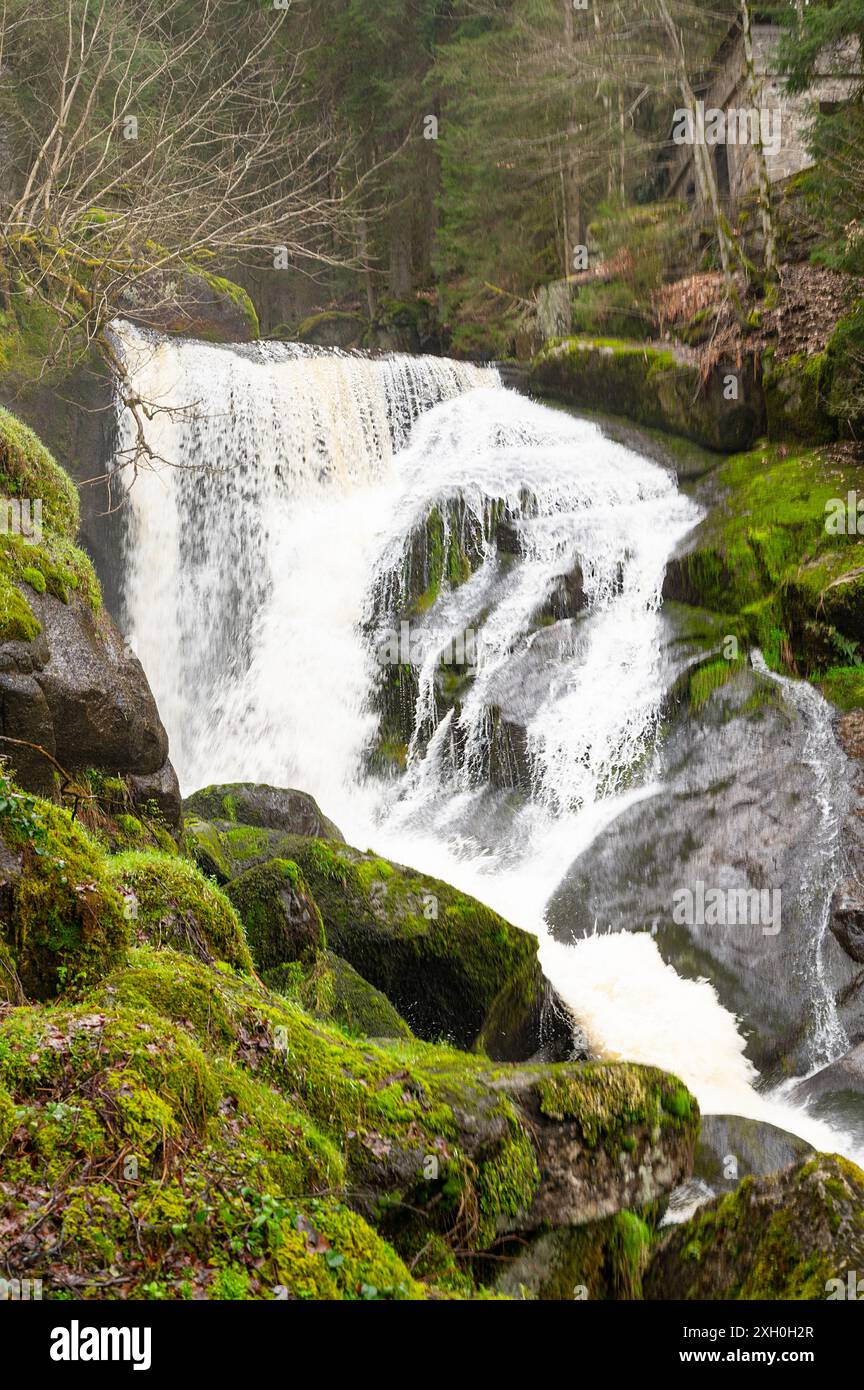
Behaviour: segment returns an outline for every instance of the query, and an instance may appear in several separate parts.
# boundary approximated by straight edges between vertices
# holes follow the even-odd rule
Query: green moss
[[[5,409],[0,406],[0,497],[41,502],[41,518],[43,526],[69,541],[74,541],[79,523],[79,510],[77,493],[72,481],[30,428]]]
[[[820,688],[827,699],[843,711],[847,711],[864,707],[864,665],[833,667],[822,674],[819,681]]]
[[[4,1087],[0,1087],[0,1151],[1,1153],[16,1126],[16,1107],[10,1095]]]
[[[573,1074],[561,1067],[550,1068],[538,1087],[541,1112],[559,1120],[573,1119],[578,1123],[587,1145],[594,1146],[600,1141],[608,1143],[612,1134],[622,1146],[632,1129],[660,1127],[667,1124],[678,1125],[695,1133],[698,1129],[698,1114],[691,1096],[676,1078],[652,1069],[631,1070],[612,1064],[591,1064]]]
[[[9,412],[0,407],[0,502],[6,510],[0,530],[0,640],[32,641],[42,629],[20,587],[25,584],[38,594],[48,593],[68,604],[72,592],[78,592],[95,611],[101,606],[100,589],[88,557],[73,544],[78,524],[78,499],[74,485],[33,432]],[[10,524],[10,508],[20,504],[23,509],[19,521]]]
[[[829,414],[826,394],[830,380],[827,353],[796,354],[779,362],[770,352],[763,363],[763,386],[766,403],[769,437],[773,440],[792,439],[802,441],[810,445],[827,442],[836,437],[836,423]]]
[[[0,838],[19,865],[17,872],[9,876],[9,914],[0,924],[0,935],[13,963],[18,985],[31,997],[46,998],[70,989],[79,988],[104,975],[121,956],[128,938],[122,903],[108,876],[98,846],[67,812],[46,801],[24,795],[0,773]],[[7,974],[0,981],[0,992],[9,985]]]
[[[251,971],[252,965],[242,926],[233,907],[221,890],[188,861],[157,851],[128,851],[110,859],[107,864],[111,878],[126,900],[135,936],[156,946],[168,945],[207,960],[222,960],[242,971]]]
[[[315,953],[327,945],[320,911],[296,864],[290,860],[276,859],[268,863],[248,870],[228,884],[227,893],[243,922],[251,954],[258,970],[270,970],[287,962],[314,958]]]
[[[295,837],[291,851],[323,916],[328,946],[352,965],[373,986],[384,993],[417,1036],[429,1039],[445,1038],[467,1048],[476,1043],[499,996],[520,983],[509,1004],[523,1003],[521,1027],[538,1013],[544,996],[544,984],[538,963],[536,939],[514,927],[484,905],[440,881],[338,843]]]
[[[696,712],[708,701],[715,691],[727,684],[744,665],[744,658],[728,660],[722,658],[699,665],[691,674],[689,680],[690,711]]]
[[[479,1215],[478,1243],[483,1247],[491,1244],[498,1232],[514,1224],[529,1211],[540,1181],[540,1174],[534,1142],[509,1102],[501,1101],[500,1114],[506,1126],[505,1136],[492,1157],[483,1166],[478,1175],[475,1186]]]
[[[346,961],[329,951],[319,951],[311,968],[305,967],[298,961],[283,964],[264,973],[264,981],[271,988],[284,994],[314,1014],[332,1020],[353,1035],[375,1038],[412,1038],[411,1030],[383,993],[372,986]]]
[[[773,446],[728,459],[717,471],[717,481],[724,489],[724,499],[695,533],[693,550],[671,563],[666,590],[687,602],[737,616],[750,641],[761,646],[769,665],[778,670],[794,665],[800,674],[814,676],[836,666],[854,665],[864,634],[861,597],[864,590],[858,571],[864,571],[864,545],[855,534],[834,534],[825,523],[834,515],[834,504],[856,488],[856,468],[815,450],[800,452]]]
[[[233,281],[202,270],[200,273],[217,295],[228,299],[236,309],[238,309],[247,322],[249,337],[255,339],[260,338],[260,323],[253,303],[247,291]]]
[[[41,625],[36,618],[26,599],[14,583],[3,573],[2,562],[0,560],[0,641],[31,641],[41,632]]]
[[[28,566],[23,569],[21,577],[38,593],[44,593],[46,590],[46,580],[41,570],[33,566]]]

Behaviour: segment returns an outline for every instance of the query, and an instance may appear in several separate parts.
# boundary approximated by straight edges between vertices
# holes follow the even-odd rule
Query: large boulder
[[[142,777],[157,774],[170,787],[174,775],[167,762],[168,740],[141,664],[124,642],[111,619],[75,596],[67,605],[51,595],[34,593],[28,600],[41,630],[30,642],[10,641],[0,644],[0,729],[11,737],[39,744],[71,773],[95,766]],[[48,791],[53,781],[53,767],[33,750],[9,747],[9,755],[20,781],[34,790]],[[170,795],[162,801],[169,813],[176,804]]]
[[[716,656],[693,665],[675,685],[674,669],[658,790],[627,806],[574,863],[549,903],[547,915],[555,937],[569,942],[602,930],[650,932],[664,959],[686,978],[709,977],[723,1005],[742,1020],[750,1059],[779,1076],[809,1070],[813,1020],[828,1013],[840,998],[842,1020],[852,1028],[861,1011],[853,990],[857,968],[828,931],[814,943],[814,924],[827,915],[824,863],[833,848],[834,824],[825,822],[823,797],[828,779],[835,812],[842,814],[846,796],[845,759],[825,729],[825,749],[817,768],[810,749],[826,721],[816,701],[797,707],[789,690],[741,662]],[[677,614],[666,619],[671,648],[680,634]],[[718,895],[723,911],[711,912],[711,895]]]
[[[290,841],[292,836],[308,836],[335,841],[343,841],[341,831],[322,812],[313,797],[301,791],[258,784],[238,784],[211,785],[186,798],[183,804],[185,833],[188,850],[207,874],[225,883],[254,867],[273,859],[290,857]]]
[[[329,948],[348,961],[364,978],[385,994],[418,1037],[430,1040],[445,1039],[462,1048],[481,1046],[489,1055],[504,1060],[525,1060],[543,1048],[555,1058],[572,1055],[572,1022],[559,1012],[537,960],[537,939],[507,922],[485,905],[438,880],[341,843],[296,837],[286,847],[286,856],[297,865],[321,912]]]
[[[818,1071],[808,1078],[797,1083],[791,1093],[791,1098],[797,1103],[810,1103],[839,1092],[855,1092],[864,1099],[864,1042],[856,1046],[843,1056]]]
[[[157,330],[210,341],[231,343],[251,341],[259,336],[259,326],[256,312],[248,293],[234,282],[192,266],[173,265],[144,271],[130,280],[121,297],[121,312],[127,319]]]
[[[693,1174],[710,1185],[715,1194],[733,1190],[742,1178],[753,1175],[762,1176],[773,1174],[813,1156],[812,1146],[799,1137],[771,1124],[742,1115],[703,1115]]]
[[[218,821],[300,835],[339,841],[345,839],[333,822],[323,814],[312,796],[302,791],[252,783],[235,783],[209,786],[192,794],[183,801],[184,813],[197,819]]]
[[[834,1129],[849,1136],[859,1149],[864,1145],[864,1043],[859,1043],[847,1053],[794,1086],[790,1093],[790,1099],[797,1104],[803,1104],[818,1118],[830,1124]]]
[[[176,824],[177,805],[170,792],[174,774],[168,762],[168,741],[144,672],[103,607],[99,586],[88,557],[75,545],[79,515],[76,487],[32,431],[7,411],[0,409],[0,490],[11,513],[0,534],[0,748],[23,787],[43,795],[52,795],[58,770],[75,775],[94,767],[113,774],[161,778],[163,807],[168,821]]]
[[[531,363],[529,384],[534,392],[560,398],[571,404],[626,417],[640,424],[685,436],[699,444],[726,453],[749,447],[762,430],[765,411],[761,390],[750,374],[742,373],[733,361],[719,362],[705,379],[694,354],[679,346],[631,341],[574,337],[552,342],[540,351]],[[740,399],[730,403],[725,386],[730,372],[739,380]]]
[[[864,1174],[855,1165],[835,1155],[820,1155],[774,1176],[745,1179],[735,1191],[703,1207],[691,1221],[672,1228],[656,1248],[644,1278],[644,1297],[653,1300],[820,1300],[846,1297],[848,1273],[864,1269]]]

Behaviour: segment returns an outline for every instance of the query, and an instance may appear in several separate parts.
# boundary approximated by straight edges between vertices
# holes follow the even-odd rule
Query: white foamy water
[[[367,359],[276,344],[230,349],[167,339],[119,324],[116,337],[140,397],[149,404],[148,442],[163,462],[139,472],[130,491],[126,586],[127,634],[153,686],[184,792],[221,780],[261,781],[309,790],[352,842],[454,882],[540,937],[543,967],[602,1055],[654,1064],[680,1074],[707,1110],[749,1115],[795,1131],[819,1147],[850,1151],[851,1144],[798,1109],[759,1094],[736,1021],[720,1004],[710,983],[685,980],[664,964],[650,936],[601,934],[567,947],[549,938],[543,907],[575,858],[626,805],[652,791],[639,780],[650,769],[662,697],[658,611],[665,560],[700,515],[661,468],[603,436],[597,427],[502,389],[496,371],[430,358]],[[444,554],[454,526],[474,550],[475,570],[463,584],[442,583],[433,604],[412,623],[418,687],[406,772],[398,782],[369,776],[367,754],[376,734],[377,638],[404,605],[407,569],[433,507],[440,518]],[[490,711],[515,702],[523,712],[529,796],[489,792]],[[434,689],[441,653],[470,629],[476,644],[476,672],[459,714],[441,711]],[[532,618],[579,562],[586,610],[550,655]],[[503,517],[521,560],[513,565],[500,537]],[[121,452],[131,444],[131,423],[121,417]]]

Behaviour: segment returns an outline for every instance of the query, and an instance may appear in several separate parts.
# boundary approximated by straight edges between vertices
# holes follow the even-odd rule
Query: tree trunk
[[[742,21],[746,71],[751,103],[760,114],[759,130],[754,145],[758,192],[758,202],[764,242],[764,266],[767,283],[776,285],[779,279],[779,271],[777,259],[777,245],[771,197],[771,188],[761,131],[762,90],[756,74],[752,37],[752,20],[749,0],[741,0],[740,8]]]

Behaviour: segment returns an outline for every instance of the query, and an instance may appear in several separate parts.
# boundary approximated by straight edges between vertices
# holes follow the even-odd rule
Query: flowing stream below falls
[[[452,882],[539,937],[542,967],[600,1055],[659,1065],[683,1077],[706,1112],[739,1114],[772,1122],[822,1148],[854,1154],[854,1141],[759,1086],[739,1025],[706,979],[685,978],[665,963],[650,932],[609,932],[599,913],[596,933],[568,945],[549,934],[543,910],[569,866],[622,811],[661,789],[657,750],[666,684],[660,655],[661,589],[667,558],[702,515],[666,470],[605,437],[597,426],[504,389],[495,370],[432,358],[369,358],[272,342],[230,347],[166,338],[121,322],[114,331],[137,394],[152,407],[146,438],[162,463],[139,470],[129,494],[124,600],[126,636],[149,675],[184,794],[217,781],[257,781],[309,791],[352,843]],[[403,770],[385,771],[370,753],[380,736],[382,653],[399,646],[386,660],[408,665],[403,642],[410,642],[412,677]],[[472,564],[452,583],[445,572],[405,624],[418,545],[429,547],[429,517],[434,512],[440,553],[472,551]],[[812,976],[815,989],[834,870],[830,843],[814,869]],[[488,749],[503,716],[518,709],[520,778],[491,774]],[[472,647],[460,700],[441,703],[438,686],[442,651],[467,639]],[[579,616],[536,622],[565,575],[580,580]],[[823,1062],[841,1054],[846,1042],[826,1003],[821,1016]],[[120,410],[118,464],[133,445],[132,421]],[[832,839],[827,783],[820,814]]]

